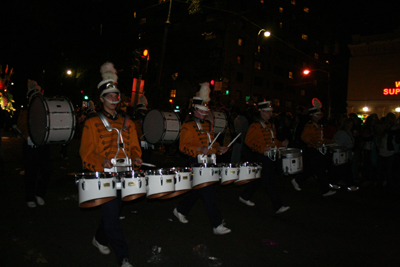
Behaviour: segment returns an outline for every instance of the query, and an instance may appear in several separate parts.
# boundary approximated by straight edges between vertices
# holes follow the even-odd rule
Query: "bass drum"
[[[176,113],[171,112],[167,112],[156,110],[151,110],[145,115],[143,122],[143,133],[145,138],[148,143],[155,144],[161,143],[162,144],[170,144],[176,141],[179,137],[180,133],[181,123],[179,118]]]
[[[214,130],[216,134],[221,132],[221,134],[226,130],[228,123],[226,116],[224,112],[221,112],[211,111],[213,118],[213,120]]]
[[[29,104],[28,117],[28,125],[29,135],[33,143],[37,146],[48,144],[66,144],[73,138],[75,131],[75,126],[76,124],[74,110],[72,103],[67,99],[63,97],[55,98],[46,98],[41,96],[37,96],[32,99]]]

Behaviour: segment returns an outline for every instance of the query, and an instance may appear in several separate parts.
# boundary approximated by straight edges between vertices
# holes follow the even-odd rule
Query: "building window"
[[[307,13],[309,13],[309,8],[308,7],[304,7],[303,11]]]
[[[262,63],[259,61],[255,61],[254,66],[255,69],[261,70],[262,68]]]
[[[254,85],[259,86],[263,86],[263,78],[261,77],[255,77],[254,80]]]
[[[146,18],[141,18],[139,21],[140,26],[141,25],[146,23]]]
[[[242,72],[237,72],[236,77],[236,81],[239,82],[243,82],[244,80],[244,76]]]
[[[301,96],[305,96],[306,92],[305,94],[305,90],[301,90],[300,93]]]
[[[279,22],[279,28],[282,29],[283,27],[283,22]]]
[[[243,46],[244,45],[244,41],[243,38],[238,38],[238,46]]]
[[[292,102],[290,101],[286,101],[285,105],[286,105],[287,108],[291,108],[292,106]]]
[[[296,1],[295,0],[291,0],[291,4],[294,5],[296,5]]]
[[[308,35],[306,34],[302,34],[302,39],[304,40],[308,40]]]
[[[237,57],[237,64],[242,64],[240,65],[244,64],[243,60],[243,56],[239,55]]]
[[[283,7],[279,7],[279,12],[282,13],[283,13]]]
[[[317,59],[319,58],[319,54],[318,53],[314,53],[314,58]]]
[[[288,79],[293,79],[293,72],[289,71],[288,77],[290,78]]]
[[[171,90],[170,93],[170,97],[176,97],[176,90]]]
[[[273,103],[274,101],[274,106],[275,106],[279,107],[280,105],[280,99],[274,99]]]
[[[259,44],[257,47],[257,53],[260,53],[261,51],[261,46]]]
[[[264,4],[264,0],[260,0],[260,3]]]

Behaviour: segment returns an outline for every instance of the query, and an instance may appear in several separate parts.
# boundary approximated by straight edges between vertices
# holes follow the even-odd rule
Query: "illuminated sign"
[[[400,94],[400,81],[395,81],[395,87],[397,88],[387,88],[383,89],[383,94],[386,95],[396,95]]]

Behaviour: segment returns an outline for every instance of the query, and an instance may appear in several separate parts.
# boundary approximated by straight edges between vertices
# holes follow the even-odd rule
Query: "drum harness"
[[[125,171],[131,171],[132,169],[132,161],[127,155],[125,151],[125,146],[123,141],[122,132],[127,130],[129,125],[129,118],[126,114],[124,117],[125,118],[123,126],[121,130],[119,130],[116,128],[111,126],[106,117],[103,113],[99,112],[97,114],[103,123],[107,131],[111,132],[112,130],[116,130],[118,134],[117,145],[118,150],[117,151],[114,158],[110,161],[112,162],[114,166],[113,167],[109,169],[105,168],[104,171],[117,172],[119,171],[122,166]],[[125,156],[125,159],[121,158],[117,160],[117,156],[118,154],[120,149],[122,150]]]
[[[264,155],[268,156],[268,158],[272,161],[276,161],[277,149],[276,145],[275,144],[275,138],[273,132],[273,131],[271,128],[267,127],[265,123],[260,119],[256,120],[259,122],[264,129],[265,130],[270,132],[271,136],[271,144],[274,145],[274,148],[271,147],[271,150],[267,151],[264,152]]]
[[[323,130],[323,126],[319,127],[318,126],[314,121],[311,121],[316,128],[316,129],[321,131],[321,135],[322,147],[317,148],[322,155],[325,155],[327,153],[328,147],[325,145],[324,140]]]

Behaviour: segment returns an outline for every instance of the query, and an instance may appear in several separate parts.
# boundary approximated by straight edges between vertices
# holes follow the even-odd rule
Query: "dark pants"
[[[36,196],[44,198],[50,178],[51,172],[51,151],[49,146],[32,147],[28,145],[26,141],[23,144],[23,157],[25,168],[25,201],[34,201]],[[40,178],[38,178],[39,172],[40,174]]]
[[[110,244],[114,251],[117,259],[118,264],[122,264],[123,259],[129,258],[129,251],[128,247],[120,222],[119,217],[123,202],[122,203],[121,196],[121,192],[122,191],[118,190],[117,197],[111,201],[108,202],[101,205],[102,214],[102,218],[101,223],[95,235],[96,240],[101,244],[105,246]]]
[[[303,185],[309,177],[315,174],[317,177],[318,184],[320,189],[323,194],[328,192],[330,190],[328,180],[329,182],[328,175],[327,170],[328,170],[332,155],[329,152],[324,155],[320,153],[317,149],[313,148],[308,148],[304,150],[303,159],[303,173],[297,175],[295,179],[301,188],[302,183]]]
[[[214,228],[220,225],[222,221],[221,215],[217,207],[216,199],[214,190],[213,185],[211,185],[198,189],[192,190],[188,192],[186,197],[178,204],[177,208],[178,212],[186,216],[199,198],[201,198],[205,206],[207,214],[211,223]],[[189,158],[189,165],[193,164],[198,162],[196,158]]]
[[[337,166],[332,164],[330,171],[331,172],[330,179],[330,183],[337,185],[339,181],[339,180],[343,180],[346,184],[346,186],[354,186],[355,184],[353,177],[352,168],[353,164],[352,160],[348,162],[341,165],[337,165]]]
[[[246,189],[242,192],[241,197],[246,200],[250,200],[253,195],[257,189],[263,186],[266,192],[272,203],[274,211],[280,210],[278,209],[283,206],[281,198],[276,185],[275,172],[275,162],[271,160],[267,157],[260,154],[257,157],[257,162],[263,163],[262,164],[261,178],[251,182],[247,184]]]

